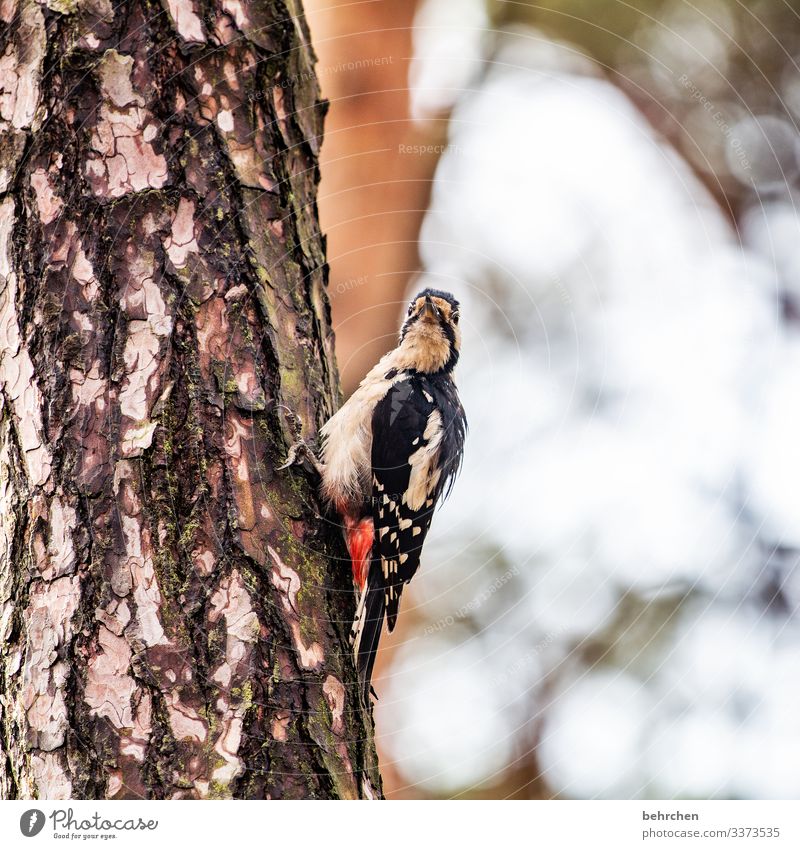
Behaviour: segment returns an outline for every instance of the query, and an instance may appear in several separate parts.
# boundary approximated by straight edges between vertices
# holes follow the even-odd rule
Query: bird
[[[357,606],[350,636],[362,699],[367,703],[372,690],[371,679],[384,619],[391,633],[396,624],[402,592],[419,568],[421,552],[436,506],[448,496],[462,464],[467,422],[453,376],[460,354],[459,303],[450,293],[428,287],[412,299],[401,328],[397,346],[382,357],[367,374],[353,394],[321,428],[320,490],[323,501],[340,516],[350,557]]]

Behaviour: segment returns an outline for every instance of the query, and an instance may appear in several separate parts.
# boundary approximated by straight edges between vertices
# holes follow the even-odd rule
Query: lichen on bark
[[[306,25],[299,4],[248,0],[137,0],[114,6],[105,0],[2,0],[0,7],[0,635],[0,795],[5,798],[373,797],[381,794],[370,719],[359,705],[346,638],[353,600],[339,529],[320,512],[312,484],[299,470],[275,471],[288,447],[299,435],[310,440],[337,404],[338,384],[327,298],[324,246],[315,205],[323,113]]]

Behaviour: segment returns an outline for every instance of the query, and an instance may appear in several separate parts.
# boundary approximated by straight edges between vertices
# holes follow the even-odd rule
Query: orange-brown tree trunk
[[[323,114],[308,33],[298,0],[127,0],[1,0],[0,5],[0,641],[0,795],[5,798],[360,797],[381,793],[370,720],[359,707],[347,637],[354,605],[339,530],[320,515],[312,483],[299,470],[275,471],[296,437],[312,438],[337,403],[338,387],[325,285],[325,261],[315,202]]]

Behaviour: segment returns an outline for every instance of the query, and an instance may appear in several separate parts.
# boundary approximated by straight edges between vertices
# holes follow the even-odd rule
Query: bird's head
[[[461,337],[458,325],[459,319],[459,303],[450,293],[428,288],[419,293],[411,302],[400,335],[400,347],[403,351],[410,367],[420,372],[429,374],[452,371],[459,357]]]

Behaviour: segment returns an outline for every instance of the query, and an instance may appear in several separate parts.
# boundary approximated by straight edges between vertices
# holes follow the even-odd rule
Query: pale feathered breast
[[[394,382],[406,376],[396,368],[397,351],[392,351],[383,357],[366,376],[357,389],[344,405],[328,420],[321,430],[321,457],[324,465],[321,490],[326,501],[333,505],[360,505],[371,492],[372,415],[376,406],[385,396]]]

